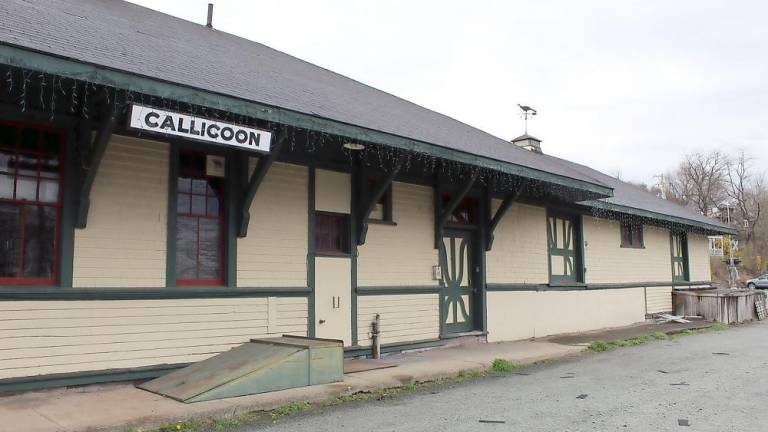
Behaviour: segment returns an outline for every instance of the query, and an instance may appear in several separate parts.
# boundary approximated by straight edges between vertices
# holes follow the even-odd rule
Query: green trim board
[[[647,282],[609,283],[579,284],[567,285],[555,285],[543,283],[539,284],[533,283],[489,283],[486,287],[487,291],[492,292],[515,291],[583,291],[632,288],[665,287],[680,287],[712,285],[711,281],[674,282],[672,281],[649,281]]]
[[[161,376],[169,372],[188,366],[190,363],[178,363],[144,367],[68,373],[52,374],[28,377],[0,379],[0,393],[16,392],[61,387],[79,386],[83,385],[124,381],[133,381],[153,378]]]
[[[381,345],[381,353],[390,353],[418,349],[439,347],[445,345],[446,341],[442,339],[430,339],[404,343],[394,343]],[[353,357],[370,356],[372,353],[372,347],[351,346],[344,348],[344,357]]]
[[[524,166],[476,155],[367,128],[225,95],[133,74],[7,45],[0,45],[0,63],[89,82],[217,109],[264,120],[327,133],[426,154],[432,156],[461,162],[514,175],[543,181],[583,191],[594,197],[612,197],[612,189],[603,185],[575,179]]]
[[[174,287],[176,284],[176,235],[177,211],[177,192],[179,164],[179,151],[178,146],[169,143],[168,197],[167,202],[166,245],[166,287]]]
[[[391,295],[431,294],[439,294],[443,288],[435,284],[434,286],[358,286],[355,293],[360,296]]]
[[[23,286],[13,287],[5,286],[0,288],[0,301],[11,300],[130,300],[216,298],[243,297],[298,297],[311,296],[311,289],[307,287],[259,287],[253,288],[243,287],[234,289],[227,287],[187,287],[157,288],[72,288],[50,287],[33,287]]]
[[[63,200],[61,212],[60,226],[58,272],[59,276],[58,285],[63,288],[72,288],[73,280],[74,258],[74,230],[76,214],[78,177],[78,169],[75,154],[77,135],[75,128],[69,128],[66,137],[66,143],[64,161]]]
[[[315,283],[315,217],[316,171],[314,167],[308,167],[308,199],[307,206],[308,212],[307,219],[308,223],[307,227],[308,231],[307,260],[307,284],[310,291],[308,297],[308,320],[307,335],[314,338],[316,334],[316,324],[315,301],[316,296]]]

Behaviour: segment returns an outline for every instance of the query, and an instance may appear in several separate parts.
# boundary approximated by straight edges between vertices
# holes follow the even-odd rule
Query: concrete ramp
[[[208,359],[139,385],[139,388],[187,403],[248,395],[311,385],[343,381],[343,342],[336,340],[306,338],[293,336],[283,336],[274,338],[256,339]]]

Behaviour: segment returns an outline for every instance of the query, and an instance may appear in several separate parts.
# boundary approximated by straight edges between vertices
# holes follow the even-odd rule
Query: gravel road
[[[481,378],[468,383],[423,391],[390,400],[355,402],[283,419],[266,429],[271,432],[286,431],[575,431],[732,431],[765,430],[765,410],[768,400],[768,324],[759,323],[717,332],[683,337],[672,341],[663,341],[596,354],[586,354],[564,361],[536,366],[510,376]]]

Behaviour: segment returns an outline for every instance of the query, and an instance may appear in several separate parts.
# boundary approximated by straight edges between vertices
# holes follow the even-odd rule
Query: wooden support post
[[[277,158],[283,145],[287,140],[287,134],[283,130],[279,135],[274,146],[269,154],[261,158],[258,163],[252,174],[251,174],[242,199],[240,203],[240,216],[237,236],[241,238],[246,237],[250,218],[250,208],[254,198],[269,169]]]
[[[81,138],[81,149],[80,147],[83,173],[79,187],[78,203],[75,224],[75,228],[84,229],[87,225],[87,221],[90,204],[90,193],[100,164],[115,127],[117,117],[113,106],[109,105],[104,111],[104,118],[98,128],[97,133],[92,143],[89,148],[83,148],[82,144],[89,142],[90,129],[84,129],[80,132],[87,135]]]
[[[479,175],[479,170],[474,170],[467,181],[459,192],[451,198],[451,200],[442,210],[437,212],[438,216],[435,221],[435,248],[439,248],[445,224],[464,198],[474,185]],[[436,205],[441,202],[441,198],[438,196],[435,201]]]
[[[358,217],[358,224],[359,229],[357,241],[357,245],[364,245],[368,228],[368,218],[378,202],[391,185],[398,173],[404,164],[405,160],[405,157],[400,157],[396,163],[393,169],[373,193],[360,202],[362,211],[359,212]]]
[[[517,190],[506,195],[490,222],[486,231],[486,251],[491,251],[494,238],[494,232],[496,228],[513,203],[517,200],[523,189],[525,181],[518,186]]]

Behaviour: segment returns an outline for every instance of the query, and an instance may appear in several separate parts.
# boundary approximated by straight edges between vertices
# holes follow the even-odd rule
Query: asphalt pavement
[[[248,430],[292,431],[582,431],[740,431],[765,429],[765,409],[768,401],[768,323],[757,323],[723,331],[683,337],[600,353],[590,353],[521,370],[514,375],[481,378],[456,385],[430,388],[397,398],[353,402],[280,419],[272,426],[261,426]]]

